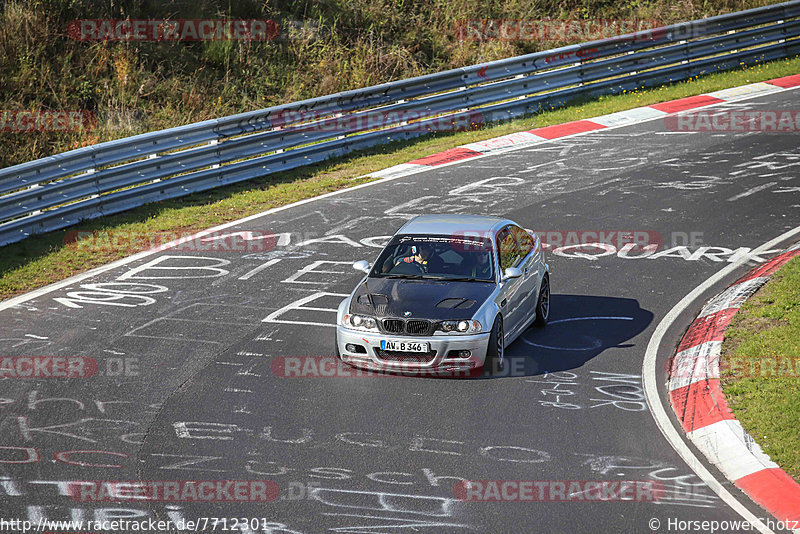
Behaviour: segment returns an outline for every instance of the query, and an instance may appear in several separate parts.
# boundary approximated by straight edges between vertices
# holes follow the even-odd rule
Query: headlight
[[[367,316],[351,314],[345,314],[342,321],[342,325],[349,328],[360,330],[377,332],[378,330],[375,318]]]
[[[446,333],[465,334],[478,333],[482,331],[482,326],[480,322],[476,320],[461,320],[459,321],[443,321],[438,324],[436,329]]]

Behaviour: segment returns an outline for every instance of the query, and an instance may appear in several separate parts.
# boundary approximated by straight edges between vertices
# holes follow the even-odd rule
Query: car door
[[[524,311],[522,306],[525,296],[523,287],[524,281],[524,276],[512,279],[502,280],[505,269],[509,267],[519,267],[522,259],[515,235],[510,225],[500,230],[496,236],[501,284],[498,301],[504,321],[504,331],[507,338],[513,335],[524,318]]]

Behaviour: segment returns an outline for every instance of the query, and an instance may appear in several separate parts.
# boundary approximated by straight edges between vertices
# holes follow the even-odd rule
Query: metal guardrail
[[[453,129],[453,124],[469,121],[494,122],[557,107],[577,98],[610,94],[677,81],[712,72],[800,54],[800,0],[793,1],[530,54],[301,101],[94,145],[0,170],[0,246],[19,241],[32,234],[60,229],[84,220],[127,210],[150,202],[177,197],[306,165],[353,151],[437,131]],[[377,115],[381,118],[378,125],[370,121]]]

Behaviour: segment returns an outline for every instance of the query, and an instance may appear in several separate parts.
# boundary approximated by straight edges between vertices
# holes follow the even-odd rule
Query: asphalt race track
[[[661,435],[645,403],[640,374],[645,347],[660,319],[686,294],[731,261],[800,224],[800,150],[796,133],[711,134],[671,132],[661,120],[583,135],[381,182],[255,218],[225,232],[247,231],[251,251],[162,251],[0,312],[0,356],[81,356],[97,360],[98,375],[83,379],[3,379],[0,394],[0,503],[3,519],[48,520],[224,518],[260,519],[239,532],[338,533],[453,532],[649,532],[654,517],[666,533],[669,521],[742,519],[705,486]],[[506,216],[535,231],[637,231],[662,239],[657,253],[570,249],[548,256],[553,291],[551,325],[529,331],[508,348],[505,376],[471,379],[367,376],[287,377],[281,370],[288,357],[332,357],[334,308],[362,276],[348,266],[357,259],[374,260],[385,240],[410,216],[431,213],[474,213]],[[465,502],[456,498],[453,487],[460,479],[566,481],[639,480],[664,484],[659,502]],[[274,480],[281,494],[275,502],[86,502],[69,493],[70,481]],[[786,91],[716,108],[775,110],[798,108],[798,91]],[[658,385],[664,386],[663,364],[692,316],[688,312],[673,326],[659,355]],[[726,487],[759,518],[767,515],[729,483]],[[722,287],[754,265],[755,259],[721,282]]]

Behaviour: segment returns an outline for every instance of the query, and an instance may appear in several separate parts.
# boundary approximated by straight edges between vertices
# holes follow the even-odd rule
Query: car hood
[[[366,278],[355,290],[350,306],[350,313],[364,314],[378,317],[419,318],[435,320],[470,319],[496,287],[494,283],[398,279],[396,278]]]

